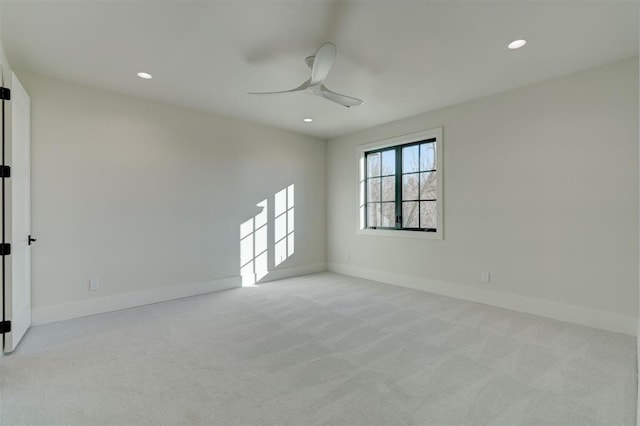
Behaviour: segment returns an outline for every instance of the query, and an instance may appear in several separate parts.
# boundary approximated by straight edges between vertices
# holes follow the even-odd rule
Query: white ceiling
[[[2,2],[2,34],[6,52],[14,67],[132,95],[262,123],[324,138],[345,134],[368,127],[638,54],[638,2],[609,0],[593,1],[405,1],[401,0],[371,1],[332,0],[136,1],[36,1],[23,0]],[[249,96],[247,92],[291,89],[310,76],[303,58],[313,54],[324,41],[333,41],[338,47],[337,60],[325,83],[330,89],[366,100],[363,105],[349,109],[306,93],[269,96]],[[521,50],[509,51],[506,43],[518,38],[529,40]],[[148,82],[135,77],[138,71],[150,72],[154,78]],[[313,124],[302,123],[303,117],[313,117]]]

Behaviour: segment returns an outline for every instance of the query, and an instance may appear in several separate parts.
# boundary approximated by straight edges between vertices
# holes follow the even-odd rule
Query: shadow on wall
[[[269,228],[268,199],[264,199],[256,205],[261,209],[257,214],[240,225],[240,272],[243,287],[253,286],[266,276],[269,271]],[[277,267],[294,254],[294,185],[292,184],[276,193],[274,197],[274,219],[273,250],[274,256],[271,265]]]

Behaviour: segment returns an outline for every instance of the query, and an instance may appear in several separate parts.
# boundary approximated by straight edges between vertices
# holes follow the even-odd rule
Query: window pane
[[[381,226],[381,208],[379,203],[367,204],[367,227],[377,227]]]
[[[402,149],[402,161],[403,173],[413,172],[417,172],[419,167],[419,145],[413,145]]]
[[[395,163],[396,159],[395,150],[382,151],[382,175],[391,175],[395,174]]]
[[[437,216],[436,201],[428,201],[420,203],[420,228],[437,228]]]
[[[395,176],[387,177],[382,178],[382,201],[395,201],[396,196],[395,195]]]
[[[404,228],[419,228],[418,206],[418,202],[403,202],[403,210],[402,219]]]
[[[436,162],[435,143],[431,143],[421,144],[420,147],[420,171],[428,170],[432,170],[436,169]]]
[[[408,175],[403,175],[402,184],[402,200],[417,200],[419,193],[419,174],[410,174]]]
[[[381,163],[380,159],[381,155],[379,152],[374,154],[367,154],[367,177],[373,177],[380,176],[380,169]]]
[[[380,201],[380,184],[381,178],[371,178],[373,179],[368,179],[367,183],[368,189],[367,200],[370,202],[376,202]]]
[[[428,173],[420,173],[420,199],[436,199],[436,172],[430,172]]]
[[[395,227],[395,203],[382,203],[382,227]]]

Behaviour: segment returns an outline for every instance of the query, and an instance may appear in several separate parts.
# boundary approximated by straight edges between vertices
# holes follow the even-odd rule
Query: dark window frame
[[[438,150],[438,137],[430,137],[421,140],[364,151],[364,229],[375,230],[385,230],[412,231],[436,233],[441,224],[437,223],[435,228],[407,227],[403,227],[403,214],[402,216],[403,203],[408,202],[418,202],[418,223],[420,226],[420,209],[421,202],[427,202],[432,201],[436,202],[436,212],[439,207],[437,203],[441,202],[436,185],[436,198],[420,198],[420,189],[418,189],[418,199],[404,200],[403,197],[402,184],[403,176],[412,174],[431,173],[436,173],[436,179],[440,180],[438,165],[438,159],[441,154]],[[404,148],[412,146],[418,146],[427,143],[432,143],[435,151],[434,168],[429,170],[420,170],[420,150],[418,150],[418,171],[403,173],[403,158],[402,153]],[[369,205],[379,205],[381,214],[382,214],[382,204],[387,203],[395,203],[395,226],[391,227],[387,226],[369,226]],[[382,178],[391,176],[395,177],[395,200],[390,202],[388,201],[383,201],[382,192]],[[394,151],[395,157],[395,170],[394,174],[382,175],[382,152]],[[369,179],[380,179],[380,201],[368,201],[369,191]],[[380,152],[380,175],[369,177],[369,156]]]

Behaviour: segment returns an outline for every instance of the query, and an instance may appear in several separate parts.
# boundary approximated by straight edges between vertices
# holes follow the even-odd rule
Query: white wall
[[[0,65],[2,65],[4,70],[4,72],[10,71],[10,65],[3,46],[1,34],[2,33],[1,18],[0,21]],[[0,19],[2,15],[2,4],[0,1]],[[9,77],[9,81],[10,83],[10,79]]]
[[[38,239],[32,250],[34,322],[45,322],[231,286],[239,284],[239,225],[259,211],[255,204],[269,198],[269,217],[273,219],[273,198],[275,193],[290,184],[296,185],[296,253],[278,267],[277,277],[325,269],[325,141],[267,127],[205,114],[94,89],[20,71],[19,77],[30,94],[32,103],[32,232]],[[95,293],[88,290],[91,278],[100,279],[101,289]],[[270,265],[273,269],[273,249],[271,245]]]
[[[637,386],[636,388],[638,400],[637,407],[636,419],[636,423],[640,426],[640,317],[638,321],[637,337],[637,367],[636,371],[637,377]],[[639,298],[639,316],[640,314],[640,276],[639,278],[638,286],[639,290],[638,292]],[[640,86],[640,72],[637,78]],[[640,256],[638,259],[639,270],[640,268]],[[640,146],[640,136],[638,140],[639,148]],[[640,121],[639,124],[639,134],[640,132]],[[640,9],[639,12],[639,20],[640,18]],[[640,223],[640,216],[639,218],[638,218]]]
[[[638,301],[638,60],[634,58],[372,128],[328,141],[328,269],[455,296],[631,334],[636,334]],[[444,126],[444,241],[356,235],[357,174],[356,145],[440,126]],[[480,272],[491,271],[491,283],[480,283]]]

